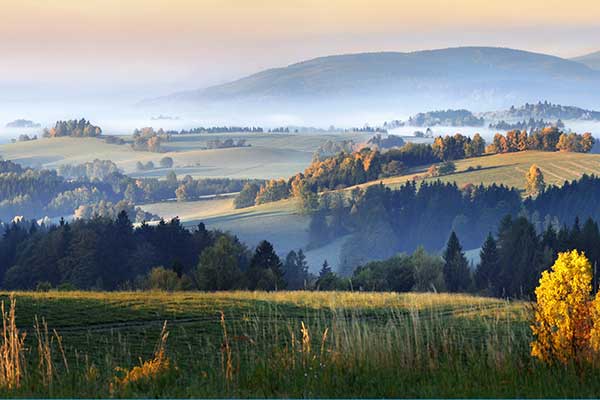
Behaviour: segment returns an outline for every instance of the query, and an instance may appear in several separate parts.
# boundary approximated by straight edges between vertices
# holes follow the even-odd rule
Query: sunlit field
[[[172,169],[158,168],[148,171],[136,171],[136,165],[138,161],[145,163],[151,161],[158,166],[161,158],[167,156],[174,159],[174,170],[179,176],[188,175],[199,177],[258,178],[263,179],[287,177],[305,169],[310,163],[314,152],[325,140],[338,140],[351,139],[360,142],[368,139],[369,135],[349,132],[345,134],[303,133],[299,134],[267,133],[191,134],[172,136],[170,141],[163,144],[163,153],[154,153],[143,151],[133,151],[129,145],[106,144],[102,139],[64,137],[6,144],[0,145],[0,154],[6,159],[10,159],[25,166],[55,168],[62,164],[81,164],[95,159],[112,160],[126,173],[138,177],[163,177]],[[226,138],[245,139],[249,147],[217,149],[205,149],[207,141]]]
[[[334,293],[328,292],[130,293],[72,292],[16,293],[16,326],[27,335],[25,342],[26,367],[20,389],[4,390],[3,396],[46,397],[92,396],[165,397],[491,397],[595,396],[600,388],[598,381],[590,376],[581,377],[568,367],[546,367],[529,356],[529,306],[525,303],[450,294]],[[36,317],[48,324],[48,344],[40,347],[33,325]],[[43,374],[38,351],[51,355],[53,372],[45,384],[38,377]],[[165,320],[164,344],[157,348]],[[2,297],[6,304],[8,297],[6,293]]]
[[[523,190],[525,186],[525,175],[531,164],[536,164],[542,171],[546,184],[562,185],[565,180],[572,180],[580,178],[584,174],[600,175],[600,154],[593,154],[566,152],[554,152],[526,151],[513,153],[498,154],[455,161],[457,172],[437,178],[425,178],[427,167],[420,168],[402,176],[383,179],[382,182],[388,186],[395,187],[415,178],[419,181],[423,179],[430,181],[439,179],[445,182],[456,182],[459,187],[470,183],[477,185],[481,183],[485,185],[490,185],[494,183],[517,188]],[[376,181],[369,184],[380,183]]]

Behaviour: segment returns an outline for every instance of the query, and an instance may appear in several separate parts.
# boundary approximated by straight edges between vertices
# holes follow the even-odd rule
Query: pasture
[[[276,292],[179,293],[16,292],[16,326],[27,333],[24,353],[29,363],[20,388],[2,391],[3,396],[16,397],[322,397],[574,397],[597,396],[600,386],[590,370],[579,375],[570,367],[547,367],[529,356],[528,304],[466,295],[398,293]],[[50,352],[54,370],[46,384],[38,378],[39,368],[35,332],[32,327],[36,316],[45,320],[52,337],[44,351]],[[157,347],[163,322],[167,320],[162,357],[157,357]]]
[[[174,159],[174,171],[179,175],[188,175],[200,177],[259,178],[264,179],[288,177],[304,169],[310,164],[313,153],[325,140],[341,140],[352,139],[358,142],[365,140],[369,135],[349,132],[344,134],[310,133],[291,134],[277,133],[246,133],[173,135],[170,141],[163,144],[164,153],[155,153],[132,150],[128,144],[124,145],[106,144],[103,139],[91,138],[72,138],[64,137],[6,144],[0,145],[0,156],[26,166],[50,168],[55,168],[62,164],[80,164],[98,159],[114,161],[125,173],[135,177],[164,177],[171,169],[159,168],[159,160],[166,156]],[[228,138],[235,139],[245,139],[249,147],[214,149],[205,149],[208,140],[223,140]],[[152,161],[157,168],[146,171],[136,171],[137,161],[144,163]]]
[[[569,181],[580,178],[584,173],[589,175],[593,174],[600,175],[600,154],[590,154],[566,152],[555,152],[528,151],[522,152],[491,155],[456,161],[456,172],[439,177],[425,177],[428,166],[412,170],[404,175],[380,180],[387,186],[395,187],[417,177],[417,181],[422,180],[430,181],[439,179],[445,182],[456,182],[459,187],[469,184],[477,185],[481,183],[485,185],[502,184],[524,190],[525,184],[525,175],[531,165],[536,164],[542,171],[546,184],[561,186],[565,180]],[[381,181],[375,181],[361,186],[379,183]]]

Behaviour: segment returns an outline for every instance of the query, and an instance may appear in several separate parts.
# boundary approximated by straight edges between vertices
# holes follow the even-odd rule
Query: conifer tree
[[[468,268],[468,262],[463,252],[457,236],[454,231],[452,231],[443,256],[445,262],[443,271],[444,273],[444,278],[447,290],[454,292],[464,291],[469,288],[470,274]]]
[[[259,243],[251,260],[248,275],[250,288],[256,290],[275,290],[284,289],[286,285],[283,276],[283,265],[274,250],[272,244],[265,240]]]
[[[475,281],[478,289],[481,290],[492,289],[496,282],[499,271],[499,260],[496,242],[490,232],[487,237],[480,252],[480,262],[477,268],[475,276]]]

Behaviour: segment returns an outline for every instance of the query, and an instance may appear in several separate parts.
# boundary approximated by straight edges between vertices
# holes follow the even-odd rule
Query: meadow
[[[179,175],[190,175],[194,177],[256,178],[265,179],[287,177],[305,169],[310,163],[314,152],[320,144],[327,140],[338,140],[353,139],[359,142],[365,140],[370,136],[363,134],[350,132],[346,134],[309,133],[296,134],[268,133],[192,134],[172,136],[171,140],[163,145],[163,153],[155,153],[132,150],[129,145],[106,144],[104,140],[95,138],[76,138],[64,137],[6,144],[0,145],[0,154],[4,159],[8,159],[26,166],[54,168],[62,164],[80,164],[98,159],[114,161],[126,174],[136,177],[163,177],[172,169],[158,168],[147,171],[136,171],[137,161],[144,163],[151,161],[158,167],[160,158],[167,156],[174,159],[174,171]],[[204,149],[208,140],[223,140],[228,138],[237,139],[245,139],[249,147],[217,149]]]
[[[529,356],[529,304],[459,294],[292,292],[165,293],[37,292],[16,292],[16,326],[26,334],[24,354],[28,363],[19,388],[3,389],[1,395],[11,397],[379,397],[577,397],[598,396],[600,385],[593,371],[576,372],[574,368],[545,366]],[[33,325],[36,317],[47,321],[47,345],[40,346]],[[48,359],[52,362],[51,375],[47,374]],[[6,303],[9,295],[5,292],[1,297]]]
[[[532,164],[536,164],[542,171],[546,184],[561,186],[564,182],[580,178],[584,174],[590,174],[600,175],[600,154],[563,152],[526,151],[522,152],[489,155],[456,161],[456,169],[454,173],[439,177],[426,177],[427,167],[417,168],[404,175],[371,182],[360,186],[362,187],[381,182],[389,187],[396,187],[417,177],[417,181],[422,180],[430,181],[439,179],[444,182],[456,182],[459,187],[469,184],[479,184],[490,185],[494,183],[525,190],[525,175]]]

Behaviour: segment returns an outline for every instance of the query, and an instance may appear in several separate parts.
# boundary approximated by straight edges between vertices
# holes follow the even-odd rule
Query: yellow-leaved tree
[[[525,189],[527,194],[532,196],[539,193],[544,190],[545,186],[546,186],[544,180],[543,174],[539,167],[535,164],[532,164],[530,168],[526,174],[526,185]]]
[[[592,301],[592,269],[590,263],[583,253],[574,250],[569,252],[559,253],[557,260],[550,270],[543,273],[535,292],[537,301],[535,308],[535,319],[531,326],[535,338],[531,345],[531,354],[543,361],[549,363],[559,362],[565,364],[571,362],[579,363],[591,359],[600,347],[600,301],[598,296]]]

